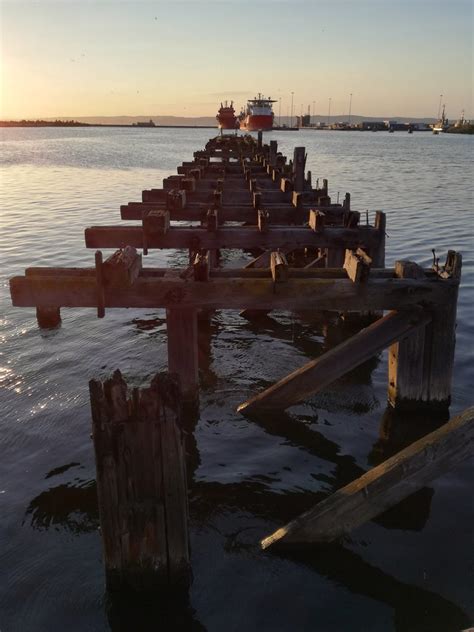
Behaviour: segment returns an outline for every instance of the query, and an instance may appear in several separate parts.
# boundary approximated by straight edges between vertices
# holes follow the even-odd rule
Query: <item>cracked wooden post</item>
[[[179,375],[183,400],[188,404],[193,405],[197,404],[199,398],[198,379],[198,344],[197,321],[197,310],[193,308],[184,308],[175,307],[166,309],[168,345],[168,370]]]
[[[433,432],[420,439],[319,503],[314,507],[261,541],[261,545],[264,549],[276,544],[296,544],[328,542],[340,537],[385,511],[455,466],[473,454],[474,438],[474,407],[471,407]]]
[[[92,413],[92,436],[94,444],[97,473],[97,487],[107,589],[113,593],[131,590],[138,593],[160,590],[186,590],[192,582],[189,551],[187,489],[183,437],[180,427],[180,395],[177,377],[164,373],[156,375],[148,388],[129,389],[118,369],[112,378],[104,381],[91,380],[89,384]]]
[[[421,407],[446,409],[450,406],[452,374],[454,359],[457,298],[462,265],[462,258],[460,253],[449,251],[444,269],[438,271],[440,284],[447,279],[455,280],[450,295],[442,304],[435,304],[431,310],[431,322],[426,326],[405,339],[391,346],[389,354],[389,401],[393,407],[411,409]],[[395,264],[396,275],[400,278],[411,278],[419,280],[426,278],[424,271],[411,261],[400,261]]]

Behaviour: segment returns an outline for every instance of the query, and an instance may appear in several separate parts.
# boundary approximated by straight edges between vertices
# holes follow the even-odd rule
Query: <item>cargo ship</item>
[[[246,109],[240,113],[240,128],[249,131],[267,131],[273,128],[274,115],[271,104],[277,102],[269,98],[265,98],[259,92],[258,97],[248,100]]]
[[[221,102],[220,110],[219,108],[216,118],[218,122],[218,128],[222,130],[233,130],[239,128],[239,122],[234,109],[233,105],[233,101],[231,101],[229,106],[227,101],[225,101],[225,105]]]

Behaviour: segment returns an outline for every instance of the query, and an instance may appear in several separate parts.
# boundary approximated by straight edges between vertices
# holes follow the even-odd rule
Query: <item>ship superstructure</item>
[[[221,102],[220,108],[216,117],[218,124],[218,128],[222,130],[231,130],[238,129],[239,125],[239,121],[235,114],[235,111],[233,105],[233,101],[230,101],[230,105],[228,105],[228,101],[225,101],[224,104]]]
[[[256,97],[247,101],[247,106],[245,110],[241,112],[240,119],[240,127],[249,131],[267,131],[273,128],[274,115],[271,104],[277,102],[269,97],[265,98],[260,92]]]

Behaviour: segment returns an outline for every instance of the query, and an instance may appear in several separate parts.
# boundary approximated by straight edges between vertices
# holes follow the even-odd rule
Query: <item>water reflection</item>
[[[38,530],[53,528],[57,530],[62,528],[77,534],[87,533],[97,530],[99,525],[96,485],[94,480],[61,484],[42,492],[31,501],[28,507],[23,524],[29,519],[32,527]]]
[[[199,622],[189,602],[188,594],[178,595],[168,595],[162,592],[158,595],[141,596],[128,592],[114,595],[107,594],[106,601],[107,618],[112,632],[128,632],[135,630],[142,632],[182,632],[186,631],[195,632],[206,632],[206,628]]]
[[[393,608],[395,629],[399,632],[441,632],[462,630],[470,625],[469,617],[460,607],[440,595],[411,584],[404,583],[367,562],[356,553],[338,544],[307,547],[289,552],[277,552],[277,554],[310,568],[353,593],[368,597]]]

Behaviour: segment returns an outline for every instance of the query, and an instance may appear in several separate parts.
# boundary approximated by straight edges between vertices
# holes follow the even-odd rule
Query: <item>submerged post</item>
[[[147,592],[159,589],[186,589],[191,581],[189,550],[187,493],[183,439],[180,427],[180,396],[177,378],[165,373],[156,375],[148,388],[134,389],[129,392],[121,373],[117,369],[112,378],[104,381],[91,380],[89,384],[92,413],[92,435],[96,458],[98,499],[107,589],[113,592],[128,590],[136,592]]]

